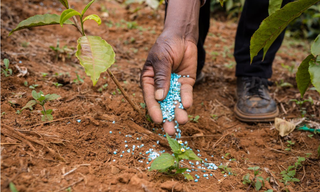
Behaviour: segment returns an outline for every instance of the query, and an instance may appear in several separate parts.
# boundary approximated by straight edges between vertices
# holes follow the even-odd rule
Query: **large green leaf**
[[[73,9],[66,9],[68,10],[64,10],[61,15],[60,20],[60,25],[63,26],[64,22],[74,16],[79,15],[80,17],[80,13],[77,11]]]
[[[175,164],[174,163],[175,158],[171,155],[167,153],[163,153],[163,154],[155,159],[151,165],[150,170],[150,171],[155,170],[160,170],[165,169]]]
[[[95,0],[93,0],[89,2],[82,11],[81,16],[83,16],[87,10]]]
[[[320,55],[320,34],[319,34],[312,44],[311,47],[311,53],[312,53],[314,57],[316,57]]]
[[[311,81],[310,79],[310,75],[308,69],[309,71],[309,63],[311,59],[315,59],[314,58],[311,54],[304,59],[300,65],[296,74],[296,80],[298,88],[301,94],[301,98],[304,95]]]
[[[272,44],[280,34],[287,26],[291,21],[299,16],[312,5],[320,1],[320,0],[298,0],[300,1],[295,1],[287,4],[282,8],[263,20],[259,28],[253,35],[250,42],[250,52],[251,62],[261,49],[264,49],[263,58]]]
[[[98,15],[94,14],[93,14],[91,15],[90,15],[84,18],[83,22],[85,22],[87,20],[93,20],[97,22],[99,26],[101,23],[101,19]]]
[[[59,24],[60,22],[60,16],[56,14],[45,14],[43,15],[36,15],[29,18],[20,22],[16,28],[12,30],[9,34],[10,35],[14,32],[23,29],[33,27],[49,25],[55,24]],[[69,20],[65,20],[63,24],[74,24],[73,22]]]
[[[318,92],[320,93],[320,58],[318,55],[317,59],[313,60],[310,60],[309,65],[309,70],[311,82]]]
[[[69,5],[67,0],[58,0],[62,3],[60,4],[64,4],[63,5],[67,10],[69,7]]]
[[[281,8],[282,0],[269,0],[269,5],[268,9],[269,15],[273,14],[273,13]]]
[[[94,86],[96,84],[99,78],[101,73],[106,71],[115,61],[115,54],[112,47],[104,40],[101,37],[97,36],[83,36],[78,39],[78,44],[77,49],[76,56],[80,61],[80,63],[85,69],[86,74],[91,77]]]
[[[175,140],[173,139],[166,133],[166,136],[169,144],[171,148],[173,153],[181,153],[180,149],[181,147],[179,143]]]

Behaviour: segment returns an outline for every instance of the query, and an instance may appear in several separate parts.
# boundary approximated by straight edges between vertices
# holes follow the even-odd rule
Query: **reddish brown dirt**
[[[220,22],[212,19],[212,23],[206,44],[207,53],[207,62],[204,70],[206,76],[203,82],[194,88],[194,105],[188,112],[191,116],[200,116],[199,122],[190,122],[181,127],[183,137],[193,149],[199,149],[203,158],[218,165],[227,163],[234,175],[224,177],[220,170],[212,171],[216,175],[208,180],[201,177],[198,183],[185,181],[182,176],[171,176],[146,170],[145,151],[151,148],[170,151],[164,139],[158,135],[161,131],[161,125],[152,124],[133,110],[117,91],[115,85],[106,72],[102,75],[95,88],[87,76],[83,83],[73,83],[77,72],[83,79],[86,75],[73,54],[70,58],[56,60],[54,52],[48,46],[55,46],[58,38],[61,46],[76,47],[76,41],[80,34],[70,26],[49,26],[19,31],[10,36],[7,34],[21,21],[35,14],[60,13],[62,8],[57,1],[32,1],[22,0],[16,1],[2,0],[1,5],[1,57],[9,59],[13,75],[9,77],[1,76],[1,122],[2,126],[1,143],[1,187],[3,191],[9,191],[8,184],[12,181],[20,192],[27,191],[195,191],[255,191],[242,183],[242,178],[247,173],[253,174],[247,167],[257,166],[261,167],[261,176],[266,178],[271,176],[263,168],[268,168],[279,185],[267,182],[261,191],[269,189],[284,191],[280,173],[295,162],[298,156],[306,157],[306,153],[313,153],[298,170],[296,177],[302,181],[288,185],[289,191],[320,191],[320,164],[316,153],[320,142],[320,136],[309,132],[296,131],[284,138],[280,138],[272,124],[246,124],[236,120],[232,110],[235,104],[235,92],[234,61],[232,54],[236,25],[232,22]],[[163,7],[157,12],[143,6],[136,14],[132,12],[138,5],[127,7],[115,1],[96,1],[87,12],[102,15],[108,9],[109,17],[102,17],[103,22],[99,27],[93,21],[88,21],[85,26],[87,35],[100,35],[112,45],[116,53],[116,63],[110,68],[137,104],[144,103],[139,82],[140,72],[149,50],[162,30],[164,12]],[[300,99],[294,76],[281,66],[282,63],[296,66],[305,58],[309,46],[307,42],[286,39],[275,60],[273,82],[289,82],[295,86],[291,88],[276,86],[270,87],[275,99],[279,102],[280,116],[289,119],[301,117],[300,107],[289,99]],[[35,106],[33,111],[26,109],[19,114],[15,113],[32,99],[30,86],[37,83],[36,91],[42,91],[46,94],[59,94],[61,98],[45,105],[48,109],[52,109],[55,122],[45,123],[41,122],[40,106]],[[307,103],[302,106],[306,108],[306,117],[314,121],[319,121],[320,98],[318,92],[309,90],[304,98],[312,97],[314,101],[313,106]],[[126,152],[120,159],[119,152],[125,150],[125,139],[129,146],[145,144],[143,148],[137,149],[133,155]],[[34,149],[24,140],[8,131],[8,126],[33,140],[44,144],[31,143]],[[27,68],[29,73],[26,77],[17,77],[18,72],[14,65]],[[71,1],[71,5],[80,11],[84,6],[83,1]],[[137,22],[138,29],[129,29],[123,20]],[[296,142],[290,151],[286,151],[287,139]],[[55,81],[64,85],[58,88],[53,85]],[[106,82],[108,86],[102,91],[98,91]],[[57,77],[56,72],[65,74]],[[118,155],[112,154],[118,149]],[[44,78],[42,73],[49,73]],[[112,22],[113,26],[105,25]],[[160,139],[160,145],[155,144]],[[144,163],[137,162],[144,159]],[[236,160],[228,162],[231,158]],[[28,86],[23,85],[28,81]]]

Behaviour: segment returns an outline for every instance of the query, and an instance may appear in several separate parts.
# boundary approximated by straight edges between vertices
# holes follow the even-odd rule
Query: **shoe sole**
[[[234,110],[235,115],[238,120],[245,122],[273,122],[276,116],[277,117],[279,115],[279,111],[278,106],[275,112],[269,113],[258,115],[247,114],[242,112],[238,109],[237,105],[235,105]]]

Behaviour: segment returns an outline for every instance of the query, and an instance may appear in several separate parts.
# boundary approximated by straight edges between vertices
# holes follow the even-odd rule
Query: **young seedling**
[[[64,85],[57,82],[53,82],[53,85],[57,86],[55,87],[57,88],[62,86]]]
[[[77,72],[76,74],[77,78],[72,81],[77,84],[83,83],[85,78],[82,79],[78,74]]]
[[[80,32],[81,36],[78,40],[77,51],[75,55],[79,59],[80,63],[85,69],[86,74],[91,77],[94,87],[99,79],[101,73],[107,71],[111,78],[115,83],[122,93],[125,98],[133,108],[135,110],[141,114],[142,113],[136,104],[132,102],[128,95],[123,89],[118,81],[113,74],[109,69],[115,61],[115,54],[112,46],[108,44],[105,40],[98,36],[90,36],[85,34],[84,23],[88,20],[92,20],[96,22],[100,25],[101,23],[101,19],[98,15],[94,14],[89,15],[85,17],[85,13],[94,2],[96,0],[91,0],[84,8],[81,13],[73,9],[69,6],[68,0],[59,0],[62,5],[67,9],[60,14],[62,15],[52,14],[36,15],[25,20],[19,23],[17,27],[12,30],[9,34],[10,35],[14,32],[23,29],[33,27],[51,25],[55,24],[66,25],[72,25]],[[137,27],[136,23],[132,22],[128,22],[127,27],[131,29]],[[74,21],[68,20],[72,18]],[[76,19],[78,17],[80,21]]]
[[[193,122],[198,123],[198,121],[200,117],[199,115],[198,115],[194,117],[192,115],[188,115],[190,121]]]
[[[51,115],[53,110],[51,109],[45,109],[44,105],[49,101],[55,100],[59,98],[60,96],[56,94],[50,94],[44,95],[42,91],[41,90],[38,94],[34,89],[32,92],[32,97],[36,100],[32,100],[27,103],[21,110],[22,111],[27,108],[28,108],[31,110],[33,110],[33,106],[37,104],[41,105],[43,110],[41,112],[43,116],[42,116],[41,120],[44,121],[48,120],[49,121],[53,120],[53,116]]]
[[[49,47],[55,52],[55,62],[57,62],[60,57],[64,63],[65,62],[65,58],[70,58],[71,56],[71,54],[73,50],[67,47],[67,45],[66,45],[61,48],[60,49],[60,45],[59,40],[57,40],[57,44],[56,47],[52,46]]]
[[[220,173],[225,174],[225,173],[229,175],[230,175],[234,174],[232,173],[232,169],[227,166],[229,165],[220,165],[217,167],[223,171]]]
[[[34,84],[29,86],[30,89],[34,89],[39,86],[38,84]]]
[[[258,192],[264,185],[264,178],[260,176],[257,175],[260,175],[260,167],[256,166],[257,167],[250,167],[247,169],[255,171],[254,172],[254,176],[252,180],[250,178],[250,173],[248,173],[243,177],[243,181],[242,183],[246,185],[249,184],[248,190],[247,191],[249,190],[252,185]]]
[[[182,146],[182,141],[181,140],[177,141],[173,139],[167,134],[166,135],[167,139],[174,156],[171,155],[167,153],[164,153],[153,161],[149,170],[150,171],[155,170],[169,174],[183,174],[185,178],[189,180],[193,180],[193,177],[189,174],[184,172],[188,169],[186,168],[180,168],[179,164],[181,160],[197,160],[202,161],[192,150],[187,148],[187,144]]]
[[[312,106],[313,104],[313,100],[309,95],[309,98],[307,99],[301,100],[293,99],[289,100],[289,102],[293,102],[292,101],[296,103],[299,107],[301,109],[299,109],[301,113],[302,118],[303,117],[305,116],[307,112],[306,113],[306,108],[304,107],[303,106],[304,103],[309,102]]]
[[[108,84],[104,84],[101,88],[98,89],[99,92],[101,92],[108,87]]]
[[[3,61],[5,66],[5,69],[2,69],[2,74],[6,75],[4,76],[7,77],[12,75],[12,69],[9,69],[9,60],[8,59],[4,59]]]
[[[293,166],[289,166],[287,170],[285,170],[280,173],[282,176],[282,180],[279,180],[284,183],[285,186],[289,185],[288,181],[289,182],[300,182],[300,180],[296,178],[295,177],[297,169],[302,166],[301,162],[305,161],[305,158],[303,157],[298,157],[298,159],[297,160]]]
[[[288,142],[287,147],[289,147],[284,150],[289,151],[293,148],[292,147],[295,143],[291,141],[288,140],[287,142],[287,144]]]

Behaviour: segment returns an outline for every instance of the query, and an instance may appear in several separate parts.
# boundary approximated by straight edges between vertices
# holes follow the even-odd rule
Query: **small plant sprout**
[[[300,180],[296,178],[295,177],[297,169],[302,166],[301,162],[305,161],[305,158],[303,157],[298,157],[298,159],[297,160],[293,166],[289,166],[287,170],[285,170],[280,173],[282,176],[282,180],[279,180],[284,183],[285,186],[289,185],[288,181],[289,182],[300,182]]]
[[[41,74],[43,78],[47,77],[48,73],[41,73]]]
[[[108,86],[107,82],[106,84],[104,84],[100,89],[99,87],[98,91],[101,92],[107,88]]]
[[[57,82],[53,82],[53,85],[57,86],[55,87],[57,88],[62,86],[64,85]]]
[[[44,121],[49,121],[53,120],[53,116],[51,115],[53,110],[51,109],[45,109],[44,105],[49,101],[55,100],[59,98],[60,96],[56,94],[50,94],[44,95],[42,91],[41,90],[38,94],[34,89],[32,92],[32,97],[36,100],[32,100],[27,103],[21,110],[22,111],[27,108],[28,108],[31,110],[33,110],[33,106],[37,104],[41,105],[43,110],[41,112],[43,116],[42,116],[41,120]]]
[[[284,150],[289,151],[293,148],[292,147],[295,143],[291,141],[288,140],[287,142],[287,144],[288,142],[287,147],[289,147]]]
[[[219,165],[218,168],[222,170],[222,174],[226,174],[224,173],[231,175],[232,175],[232,169],[227,166],[229,165]]]
[[[65,58],[70,58],[73,51],[73,50],[67,47],[67,45],[66,45],[61,48],[60,47],[60,43],[58,39],[57,42],[56,47],[52,46],[50,46],[51,50],[53,50],[55,53],[55,61],[57,62],[60,57],[64,63],[65,62]]]
[[[256,166],[257,167],[250,167],[247,169],[255,171],[254,172],[254,176],[251,181],[250,177],[250,173],[248,173],[243,177],[243,181],[242,183],[246,185],[249,184],[248,190],[252,185],[258,192],[264,185],[264,178],[260,176],[257,175],[260,175],[260,167]]]
[[[34,89],[39,86],[38,84],[34,84],[29,86],[30,89]]]
[[[167,153],[160,154],[162,155],[158,157],[152,162],[150,169],[149,168],[150,171],[155,170],[169,174],[183,174],[185,178],[189,180],[193,180],[193,177],[189,174],[184,172],[188,169],[186,168],[180,168],[179,164],[181,160],[197,160],[202,161],[191,149],[187,149],[187,145],[181,145],[182,141],[180,142],[173,139],[167,134],[166,133],[166,137],[170,146],[174,156],[171,155]]]
[[[24,81],[24,86],[27,87],[28,86],[28,82],[26,81]]]
[[[190,121],[193,122],[198,123],[198,121],[200,117],[199,115],[198,115],[194,117],[192,115],[188,115]]]
[[[9,69],[9,60],[8,59],[4,59],[3,61],[5,66],[5,69],[0,69],[2,70],[1,73],[5,75],[5,77],[11,76],[12,74],[12,69]]]
[[[83,83],[85,78],[82,79],[77,72],[76,75],[77,78],[72,81],[77,84],[82,84]]]

